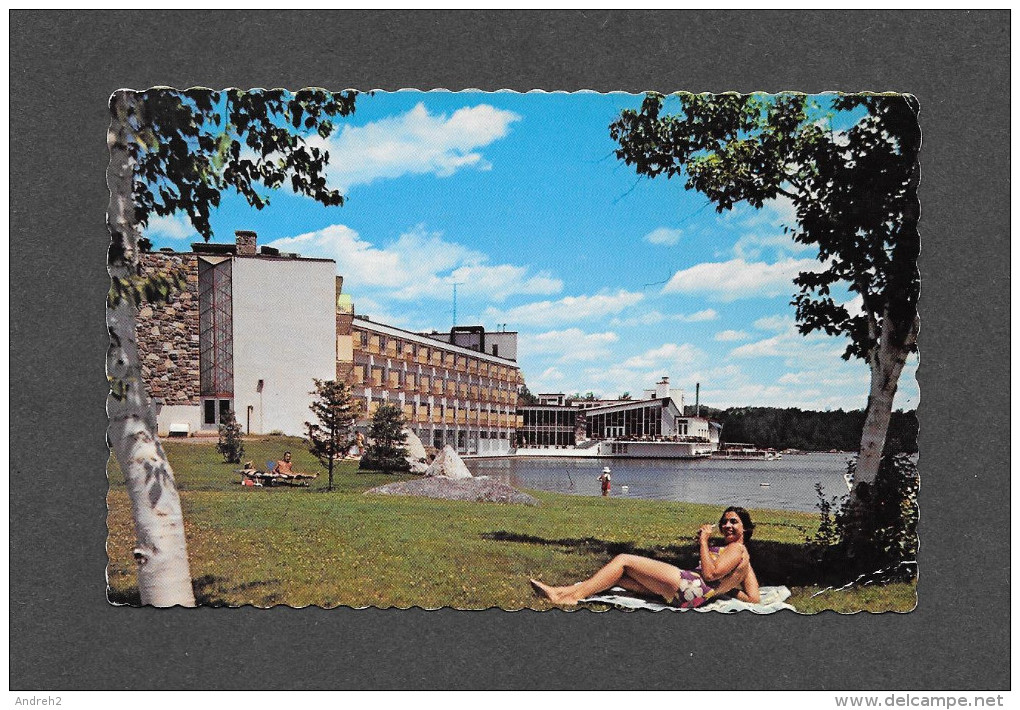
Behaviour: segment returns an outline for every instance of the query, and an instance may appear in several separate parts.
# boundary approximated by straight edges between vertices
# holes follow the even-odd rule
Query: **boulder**
[[[419,462],[423,462],[427,461],[427,452],[421,440],[414,432],[406,428],[402,430],[406,437],[406,443],[407,459],[409,463]]]
[[[457,453],[450,445],[446,445],[423,474],[428,477],[443,477],[455,480],[472,478],[472,475]]]

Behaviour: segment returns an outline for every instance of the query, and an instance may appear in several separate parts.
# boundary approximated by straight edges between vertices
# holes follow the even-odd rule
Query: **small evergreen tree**
[[[317,419],[317,423],[306,422],[308,444],[309,450],[328,471],[328,491],[333,489],[335,462],[341,458],[351,445],[352,429],[358,414],[358,404],[353,398],[349,389],[344,382],[326,381],[315,379],[315,390],[311,392],[316,398],[309,407]]]
[[[375,412],[369,432],[370,443],[360,463],[358,468],[392,472],[408,471],[410,467],[407,461],[406,436],[404,430],[405,422],[401,411],[396,405],[382,405]]]
[[[241,426],[237,422],[234,411],[229,411],[223,418],[219,427],[219,437],[217,449],[227,463],[240,463],[244,454]]]

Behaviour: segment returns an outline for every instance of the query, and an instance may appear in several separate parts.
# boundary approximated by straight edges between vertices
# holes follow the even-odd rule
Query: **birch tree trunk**
[[[107,306],[107,321],[110,338],[106,370],[112,387],[106,404],[109,420],[108,438],[125,478],[136,531],[136,547],[134,551],[141,603],[154,606],[195,606],[180,500],[171,467],[158,440],[154,414],[142,379],[135,332],[136,303],[125,295]],[[116,92],[111,102],[112,120],[107,139],[111,156],[106,179],[111,193],[107,220],[113,242],[109,267],[111,278],[128,279],[137,274],[139,231],[132,198],[134,165],[128,146],[137,138],[131,123],[137,120],[138,107],[131,92]]]
[[[854,481],[854,497],[858,498],[860,484],[871,485],[877,476],[891,418],[893,403],[899,379],[908,355],[916,341],[919,321],[915,315],[912,323],[904,330],[893,327],[886,316],[879,341],[869,359],[871,378],[867,409]]]

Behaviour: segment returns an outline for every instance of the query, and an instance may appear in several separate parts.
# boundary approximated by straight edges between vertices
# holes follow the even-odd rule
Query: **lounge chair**
[[[316,478],[319,474],[293,473],[289,474],[277,472],[277,461],[267,461],[264,477],[268,485],[309,486],[308,480]]]

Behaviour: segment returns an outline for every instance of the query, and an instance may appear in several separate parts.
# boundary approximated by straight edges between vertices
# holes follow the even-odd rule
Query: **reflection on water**
[[[818,499],[814,489],[816,483],[822,483],[827,497],[845,494],[847,490],[843,477],[850,454],[811,453],[785,456],[778,460],[700,460],[601,458],[546,458],[472,459],[464,461],[474,475],[486,475],[517,487],[589,496],[600,496],[598,477],[603,467],[608,465],[612,472],[612,496],[725,505],[735,504],[751,508],[768,508],[799,511],[814,511]]]

